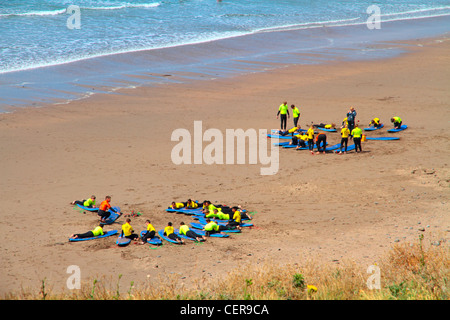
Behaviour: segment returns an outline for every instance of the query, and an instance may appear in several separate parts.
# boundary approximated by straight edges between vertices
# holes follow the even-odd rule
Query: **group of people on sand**
[[[221,233],[225,230],[236,229],[240,229],[241,220],[244,218],[251,219],[251,216],[247,215],[239,206],[230,207],[222,205],[213,205],[208,199],[200,203],[189,199],[185,202],[173,202],[169,208],[176,209],[184,208],[189,209],[196,209],[201,207],[201,211],[204,215],[206,222],[204,228],[206,236],[197,233],[189,228],[184,222],[180,222],[179,233],[198,241],[205,241],[206,237],[214,233]],[[104,201],[98,206],[99,225],[93,229],[84,233],[72,234],[69,238],[76,239],[81,239],[101,236],[105,234],[103,229],[107,219],[111,213],[109,210],[115,210],[110,206],[111,196],[106,196]],[[149,219],[146,220],[146,230],[141,236],[136,233],[131,225],[131,219],[127,218],[125,223],[121,226],[121,236],[136,241],[140,240],[140,244],[145,244],[149,239],[158,238],[156,230]],[[172,222],[168,222],[167,226],[164,229],[164,235],[170,239],[176,241],[181,244],[184,244],[184,240],[175,232]],[[87,208],[96,208],[96,196],[92,195],[89,199],[80,200],[76,200],[70,203],[73,205],[79,204]],[[229,221],[226,225],[218,224],[210,218],[215,218]],[[118,212],[119,216],[123,214]]]
[[[213,204],[208,200],[201,202],[189,200],[185,202],[177,202],[173,201],[169,209],[199,209],[201,205],[201,212],[205,218],[206,224],[203,229],[207,235],[214,233],[222,233],[222,231],[227,230],[236,229],[241,230],[240,226],[243,219],[252,219],[250,215],[247,215],[240,205],[231,207],[219,204]],[[216,223],[214,219],[222,220],[227,222],[225,225]]]
[[[287,121],[290,117],[289,108],[285,100],[278,108],[277,119],[281,119],[279,134],[283,136],[290,134],[292,135],[292,140],[289,144],[297,145],[297,149],[308,149],[314,156],[314,145],[318,148],[316,154],[326,153],[327,137],[326,132],[315,133],[314,128],[332,129],[336,129],[336,123],[326,124],[310,124],[307,130],[301,128],[298,123],[300,115],[299,109],[293,104],[291,106],[293,117],[294,127],[287,130]],[[339,150],[339,154],[347,153],[349,139],[353,140],[356,152],[362,152],[362,148],[361,144],[363,137],[363,131],[359,126],[356,120],[356,110],[351,106],[342,122],[340,129],[341,138]],[[391,122],[394,124],[394,128],[400,128],[402,124],[402,119],[396,116],[391,118]],[[380,127],[382,123],[379,118],[375,118],[370,121],[369,126]]]

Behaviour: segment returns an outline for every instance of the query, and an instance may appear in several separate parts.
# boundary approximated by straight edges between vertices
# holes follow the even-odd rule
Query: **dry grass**
[[[89,283],[84,283],[81,289],[57,294],[47,287],[43,279],[40,292],[26,292],[22,290],[18,293],[12,293],[5,295],[4,299],[27,299],[86,300],[90,299],[101,300],[141,300],[145,299],[152,300],[304,300],[308,299],[323,300],[377,300],[400,299],[423,300],[448,300],[449,262],[449,251],[445,241],[436,246],[436,241],[426,243],[422,235],[415,244],[396,245],[381,259],[378,265],[380,272],[380,289],[369,289],[367,283],[370,275],[367,271],[367,266],[362,267],[353,262],[344,262],[340,266],[320,265],[310,261],[302,265],[297,264],[280,266],[272,263],[257,267],[251,266],[234,270],[221,280],[204,282],[201,278],[197,284],[190,288],[180,287],[175,277],[160,278],[157,285],[144,285],[136,288],[133,282],[126,287],[120,281],[121,275],[117,280],[101,281],[93,280]],[[105,287],[105,283],[109,283],[111,287]]]

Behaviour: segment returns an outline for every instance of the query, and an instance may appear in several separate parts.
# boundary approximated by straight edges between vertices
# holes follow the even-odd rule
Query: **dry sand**
[[[159,276],[178,278],[180,284],[191,285],[193,279],[214,279],[232,269],[269,262],[302,264],[311,259],[319,263],[338,264],[350,259],[365,269],[379,259],[393,244],[417,240],[421,232],[426,238],[449,239],[449,180],[450,42],[429,39],[410,43],[410,52],[399,57],[379,61],[345,62],[311,66],[296,66],[231,78],[126,90],[115,94],[100,94],[64,105],[20,109],[13,113],[0,115],[1,183],[1,261],[0,294],[27,288],[38,289],[43,279],[55,291],[66,290],[67,266],[80,266],[83,281],[99,278],[113,279],[114,284],[121,273],[124,286],[132,280],[137,285],[156,282]],[[260,176],[261,165],[173,165],[170,152],[177,142],[170,142],[172,131],[183,127],[193,132],[193,121],[202,120],[204,129],[271,129],[280,126],[274,115],[283,99],[300,106],[302,127],[311,122],[340,123],[351,105],[356,108],[361,125],[365,127],[373,117],[380,117],[387,128],[368,135],[387,136],[390,116],[399,115],[410,128],[398,134],[400,141],[368,141],[363,144],[363,153],[312,155],[306,151],[280,150],[280,168],[276,175]],[[227,204],[240,204],[255,212],[253,222],[257,227],[225,239],[212,238],[203,244],[165,245],[157,249],[132,244],[123,248],[115,246],[115,237],[79,243],[68,243],[69,234],[90,231],[97,223],[96,214],[75,211],[68,202],[86,197],[95,194],[99,203],[105,195],[112,195],[112,205],[120,206],[123,212],[139,211],[143,216],[131,219],[136,232],[145,229],[144,221],[149,218],[157,229],[162,229],[169,220],[178,225],[180,221],[191,222],[192,218],[163,211],[172,200],[183,201],[189,198]],[[339,133],[329,133],[328,138],[330,144],[339,143]],[[122,217],[118,223],[104,229],[121,229]]]

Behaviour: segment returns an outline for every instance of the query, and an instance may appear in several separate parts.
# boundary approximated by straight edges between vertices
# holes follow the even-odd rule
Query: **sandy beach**
[[[449,180],[450,58],[450,41],[440,38],[404,43],[410,52],[395,58],[371,61],[336,62],[317,65],[294,66],[229,78],[124,90],[109,94],[98,94],[86,99],[38,108],[18,108],[14,113],[0,114],[1,181],[0,185],[2,222],[0,295],[27,289],[38,290],[43,280],[56,291],[66,290],[67,268],[72,264],[80,267],[82,280],[87,282],[95,278],[116,279],[121,273],[124,285],[133,280],[136,286],[157,283],[160,277],[176,277],[181,285],[191,286],[199,279],[206,281],[219,277],[236,268],[273,262],[278,264],[315,262],[336,265],[348,260],[353,261],[363,269],[374,263],[395,243],[416,242],[420,233],[427,239],[448,239],[450,227],[449,210]],[[304,128],[311,123],[341,123],[350,106],[354,106],[361,126],[366,127],[372,118],[379,117],[386,127],[367,136],[388,136],[391,116],[400,116],[410,128],[397,134],[399,141],[365,141],[362,153],[312,155],[306,151],[279,149],[279,169],[276,175],[260,175],[261,164],[224,165],[174,165],[170,154],[176,142],[171,141],[171,133],[180,127],[193,132],[194,121],[202,121],[203,129],[270,129],[280,127],[275,115],[282,101],[297,105],[301,113],[300,124]],[[239,204],[253,212],[254,227],[227,239],[211,239],[201,244],[188,243],[182,247],[166,243],[160,248],[132,244],[121,249],[115,245],[115,237],[78,243],[68,243],[68,236],[94,229],[98,220],[96,214],[77,211],[68,203],[88,197],[93,194],[97,195],[97,205],[107,195],[112,196],[112,205],[121,207],[123,213],[140,212],[142,216],[132,218],[131,224],[137,232],[145,228],[145,220],[149,218],[157,229],[163,229],[170,220],[177,227],[181,221],[192,222],[192,217],[164,212],[172,201],[185,201],[189,198],[231,205]],[[329,145],[340,142],[339,133],[328,133]],[[104,230],[120,229],[124,218]]]

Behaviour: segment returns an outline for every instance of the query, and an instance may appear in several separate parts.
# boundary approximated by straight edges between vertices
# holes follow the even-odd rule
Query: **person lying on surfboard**
[[[186,208],[191,209],[197,209],[199,206],[198,202],[194,201],[190,199],[188,199],[186,203]]]
[[[80,201],[81,200],[76,200],[70,203],[73,205],[74,205],[78,204],[88,208],[95,208],[96,200],[96,196],[94,195],[92,195],[89,199]]]
[[[164,235],[171,239],[172,240],[176,241],[181,244],[184,244],[184,241],[179,236],[174,233],[174,229],[172,225],[172,222],[168,222],[168,224],[165,228],[164,231]]]
[[[217,233],[222,234],[226,234],[220,231],[224,230],[228,230],[232,228],[222,225],[218,225],[216,222],[212,221],[208,218],[206,220],[206,224],[203,228],[206,232],[206,236],[210,236],[210,234]]]
[[[282,136],[285,136],[289,134],[295,135],[293,134],[297,132],[301,132],[301,130],[300,125],[297,125],[297,126],[290,128],[292,129],[286,130],[279,130],[278,133],[279,134]]]
[[[199,235],[193,231],[183,222],[181,222],[180,225],[179,229],[179,233],[191,238],[196,239],[196,241],[206,241],[206,237],[201,235]]]
[[[186,203],[184,202],[177,202],[173,201],[169,207],[169,209],[178,209],[186,207]]]
[[[93,230],[80,234],[73,234],[69,237],[73,239],[89,238],[104,235],[103,228],[103,224],[100,224],[100,225],[93,229]]]
[[[334,129],[336,129],[336,125],[335,123],[327,124],[321,123],[319,124],[313,124],[314,127],[317,128]]]

